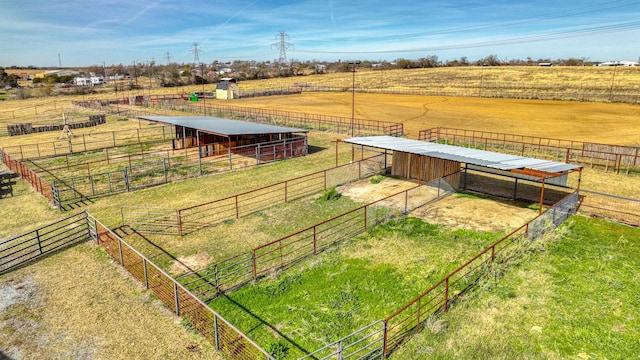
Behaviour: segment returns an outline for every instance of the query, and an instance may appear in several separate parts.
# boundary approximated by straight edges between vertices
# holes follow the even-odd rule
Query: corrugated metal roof
[[[367,137],[359,137],[343,140],[344,142],[358,145],[409,153],[449,160],[501,170],[530,169],[552,173],[561,173],[567,171],[572,171],[583,167],[582,166],[533,158],[532,158],[462,147],[408,139],[389,136],[371,136]]]
[[[308,132],[308,130],[303,129],[269,125],[257,123],[213,117],[203,116],[139,116],[140,119],[154,121],[196,129],[206,132],[228,136],[249,134],[251,135],[285,133]]]

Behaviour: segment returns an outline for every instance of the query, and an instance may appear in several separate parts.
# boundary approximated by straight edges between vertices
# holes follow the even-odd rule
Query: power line
[[[279,34],[276,34],[276,40],[279,36],[280,40],[280,41],[271,45],[271,48],[275,48],[279,49],[280,53],[278,62],[281,64],[287,64],[286,49],[291,48],[289,47],[294,48],[294,45],[286,41],[290,38],[289,37],[284,31],[280,31]]]
[[[199,47],[198,43],[194,43],[193,45],[193,49],[189,51],[192,52],[194,55],[194,64],[199,64],[200,62],[199,57],[199,53],[203,52]]]

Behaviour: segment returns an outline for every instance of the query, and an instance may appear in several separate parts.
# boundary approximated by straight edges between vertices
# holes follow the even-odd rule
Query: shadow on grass
[[[274,326],[269,323],[257,315],[252,312],[247,308],[238,302],[234,300],[225,294],[226,295],[222,295],[225,299],[240,309],[254,319],[260,323],[252,328],[243,332],[248,335],[256,329],[261,326],[265,326],[272,332],[278,335],[282,339],[284,340],[293,347],[297,349],[304,354],[308,354],[310,352],[297,343],[291,338],[281,332]],[[265,344],[259,344],[264,347]]]

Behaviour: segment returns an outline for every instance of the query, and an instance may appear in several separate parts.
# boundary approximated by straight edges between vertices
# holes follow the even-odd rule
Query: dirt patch
[[[169,270],[173,274],[181,274],[192,270],[196,270],[200,269],[213,262],[213,258],[209,254],[205,253],[196,253],[196,254],[184,257],[179,257],[171,266]]]
[[[6,282],[0,284],[0,314],[5,310],[16,304],[22,303],[35,297],[37,293],[37,288],[29,278],[20,280],[12,279]]]
[[[461,197],[454,194],[431,205],[418,209],[410,214],[413,216],[420,217],[431,223],[442,224],[450,228],[458,229],[459,228],[478,231],[501,232],[507,233],[519,227],[535,217],[538,213],[533,210],[502,202],[490,199]]]
[[[508,232],[522,225],[537,215],[535,211],[506,202],[476,197],[461,196],[452,194],[442,199],[420,207],[438,196],[438,189],[434,187],[423,186],[410,192],[406,198],[404,194],[383,200],[379,204],[403,211],[405,206],[405,201],[409,201],[409,209],[416,209],[410,212],[411,216],[420,217],[431,223],[441,224],[454,229],[462,228],[471,230],[497,232]],[[363,180],[336,188],[343,196],[347,196],[358,202],[367,203],[373,202],[412,188],[416,186],[417,182],[391,178],[385,178],[381,183],[374,184],[369,180]]]

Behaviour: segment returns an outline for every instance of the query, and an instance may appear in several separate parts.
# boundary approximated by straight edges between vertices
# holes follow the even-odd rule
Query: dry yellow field
[[[420,130],[440,126],[489,131],[513,133],[556,138],[615,144],[640,144],[640,106],[623,104],[583,103],[576,102],[474,98],[438,97],[404,95],[355,94],[355,117],[360,118],[399,122],[403,123],[408,137],[415,138]],[[229,103],[239,106],[296,111],[350,117],[352,109],[352,95],[348,93],[306,93],[301,95],[242,99]]]

